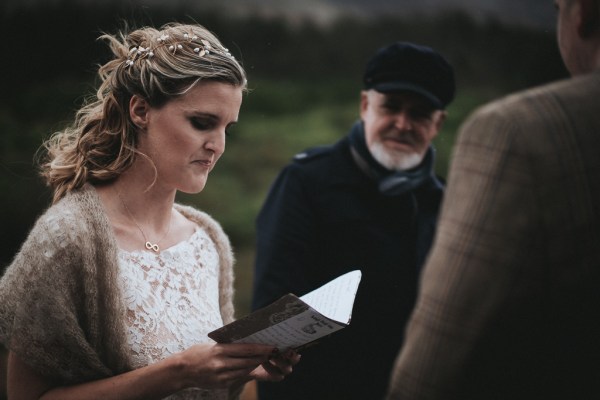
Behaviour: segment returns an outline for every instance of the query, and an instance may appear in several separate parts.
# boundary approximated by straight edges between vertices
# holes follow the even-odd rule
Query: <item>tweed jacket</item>
[[[22,247],[0,281],[0,341],[41,374],[64,384],[70,384],[108,377],[131,369],[127,354],[124,317],[124,306],[118,286],[118,248],[112,229],[95,189],[87,184],[83,189],[69,194],[46,211],[37,221]],[[177,210],[204,229],[214,242],[220,257],[219,296],[222,317],[225,323],[233,321],[233,274],[232,270],[233,258],[229,241],[217,222],[206,214],[187,206],[175,205]]]
[[[396,361],[387,399],[600,399],[600,194],[600,71],[591,74],[554,83],[510,96],[482,107],[462,125],[453,155],[447,190],[433,247],[422,274],[418,299],[407,329],[406,341]]]

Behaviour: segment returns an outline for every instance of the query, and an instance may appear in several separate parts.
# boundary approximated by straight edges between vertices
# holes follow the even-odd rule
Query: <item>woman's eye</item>
[[[201,130],[208,130],[210,129],[212,125],[210,121],[205,120],[201,119],[191,119],[192,126],[196,129]]]

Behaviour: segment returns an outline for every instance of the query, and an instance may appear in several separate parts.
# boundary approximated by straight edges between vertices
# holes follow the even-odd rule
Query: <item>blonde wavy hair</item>
[[[221,43],[217,37],[201,25],[170,23],[158,29],[147,27],[134,30],[128,33],[121,31],[117,35],[103,34],[98,38],[107,41],[114,58],[98,68],[98,72],[101,82],[95,96],[90,97],[77,112],[72,125],[54,134],[43,143],[38,154],[40,173],[48,186],[54,190],[53,202],[57,201],[70,191],[80,188],[87,182],[94,184],[113,180],[129,168],[138,156],[146,156],[136,150],[138,129],[129,118],[129,103],[132,96],[137,95],[143,98],[153,107],[160,107],[170,100],[184,94],[200,81],[218,81],[246,89],[247,83],[244,69]]]

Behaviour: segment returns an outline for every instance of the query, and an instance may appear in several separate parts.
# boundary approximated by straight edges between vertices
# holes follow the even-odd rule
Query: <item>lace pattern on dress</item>
[[[223,325],[219,304],[219,258],[215,245],[203,229],[198,228],[189,239],[164,250],[157,254],[147,251],[119,251],[120,283],[127,310],[126,323],[133,367],[138,368],[151,364],[188,348],[195,344],[213,342],[207,336],[208,332]],[[215,390],[187,389],[166,398],[170,400],[213,399],[227,399],[227,390]]]

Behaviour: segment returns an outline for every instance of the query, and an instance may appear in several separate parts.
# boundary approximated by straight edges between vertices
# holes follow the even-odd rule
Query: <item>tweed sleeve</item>
[[[522,138],[526,137],[527,131],[520,122],[508,117],[503,107],[492,106],[481,109],[463,125],[454,151],[447,189],[433,249],[423,271],[418,301],[407,329],[407,337],[393,373],[389,399],[452,399],[468,385],[475,386],[477,382],[466,383],[462,380],[478,355],[481,343],[485,342],[499,324],[498,316],[512,312],[520,306],[524,313],[527,308],[517,300],[528,292],[536,290],[536,283],[522,277],[519,265],[540,265],[531,259],[536,253],[539,238],[530,233],[538,214],[533,190],[535,179],[530,169],[530,152]]]

